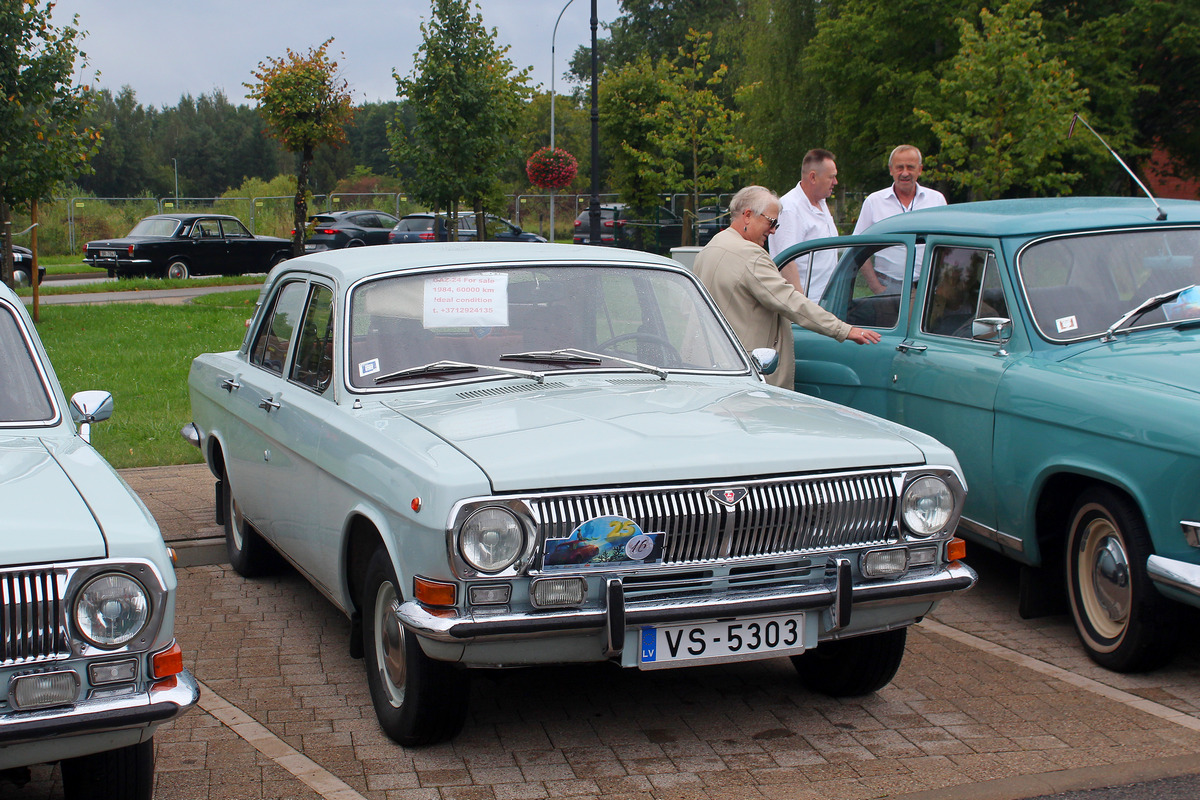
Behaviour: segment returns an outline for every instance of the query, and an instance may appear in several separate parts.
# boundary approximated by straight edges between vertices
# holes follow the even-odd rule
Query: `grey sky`
[[[207,0],[193,3],[176,0],[57,0],[52,19],[58,25],[66,24],[78,13],[78,26],[88,33],[81,46],[90,63],[87,80],[99,69],[98,85],[115,93],[127,84],[135,90],[138,101],[147,106],[174,106],[185,93],[194,97],[220,89],[233,104],[248,104],[243,83],[252,81],[252,71],[267,58],[284,56],[288,48],[303,53],[332,36],[331,53],[357,102],[396,100],[394,72],[408,76],[421,41],[420,22],[429,17],[429,0],[357,0],[348,4],[313,0]],[[532,66],[532,84],[551,89],[551,40],[556,20],[567,0],[482,0],[479,4],[486,25],[497,30],[497,44],[510,46],[509,57],[517,68]],[[555,91],[569,90],[561,76],[577,46],[590,44],[590,0],[573,0],[560,21],[554,43]],[[597,16],[602,26],[620,14],[618,0],[597,0]]]

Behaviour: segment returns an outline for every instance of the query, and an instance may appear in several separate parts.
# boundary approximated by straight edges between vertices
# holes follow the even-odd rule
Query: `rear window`
[[[425,231],[432,230],[433,222],[433,218],[405,218],[400,220],[399,224],[396,226],[396,230],[403,231]]]

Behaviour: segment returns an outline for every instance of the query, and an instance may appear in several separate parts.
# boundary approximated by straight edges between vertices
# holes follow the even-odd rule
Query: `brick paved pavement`
[[[974,550],[982,581],[974,591],[943,606],[933,619],[911,630],[906,658],[895,681],[874,697],[835,701],[799,689],[787,660],[642,673],[600,665],[484,672],[473,680],[470,720],[453,743],[415,750],[397,747],[375,725],[361,665],[347,655],[348,624],[328,602],[292,570],[270,578],[244,581],[221,563],[180,567],[176,630],[190,667],[204,685],[201,707],[158,732],[158,800],[245,798],[335,798],[339,800],[522,800],[526,798],[845,800],[902,796],[912,800],[995,800],[1200,771],[1200,645],[1192,646],[1170,667],[1148,676],[1118,676],[1095,667],[1080,652],[1064,616],[1025,622],[1015,615],[1015,571],[1003,561]],[[165,471],[129,470],[122,473],[152,509],[172,545],[200,556],[218,530],[212,521],[212,478],[202,466]],[[60,798],[55,771],[40,767],[33,783],[6,798]]]

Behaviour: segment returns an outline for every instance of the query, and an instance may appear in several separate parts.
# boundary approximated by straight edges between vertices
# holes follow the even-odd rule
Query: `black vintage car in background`
[[[263,273],[290,256],[291,242],[282,238],[253,235],[236,217],[216,214],[164,214],[145,217],[123,238],[87,242],[83,261],[93,267],[107,270],[109,277],[138,275],[174,278],[187,278],[193,275]]]

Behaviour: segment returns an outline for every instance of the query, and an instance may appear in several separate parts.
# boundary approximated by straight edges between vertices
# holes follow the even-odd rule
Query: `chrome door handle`
[[[280,403],[274,401],[272,397],[263,398],[257,406],[263,409],[265,409],[269,414],[272,409],[277,409],[281,408]]]
[[[923,352],[927,350],[927,346],[923,345],[907,343],[908,342],[902,342],[896,346],[896,351],[907,352],[911,351],[916,352]]]
[[[221,388],[224,389],[231,394],[234,389],[240,389],[242,385],[232,378],[227,378],[221,382]]]

